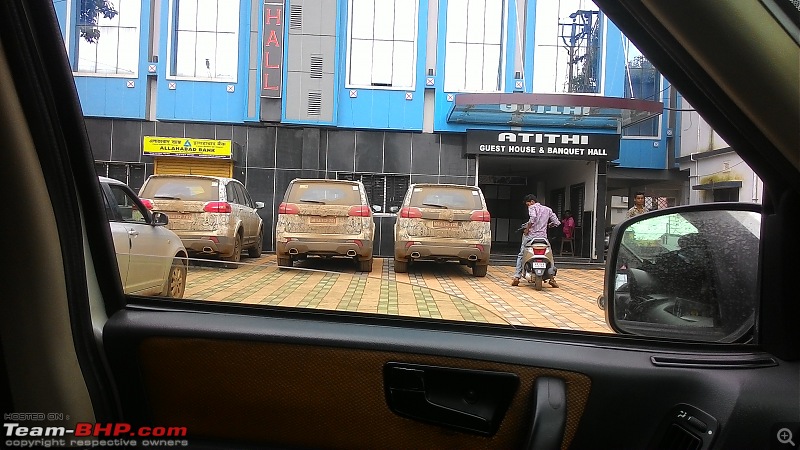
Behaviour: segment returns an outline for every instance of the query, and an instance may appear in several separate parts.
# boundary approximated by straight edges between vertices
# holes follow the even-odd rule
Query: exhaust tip
[[[410,256],[412,258],[419,258],[420,256],[419,252],[412,252]]]
[[[354,250],[348,250],[346,254],[348,255],[346,256],[352,257],[356,256],[356,251]]]
[[[477,255],[471,255],[467,258],[471,261],[477,261],[478,258]]]
[[[213,249],[210,247],[205,247],[201,250],[205,253],[213,253]]]
[[[292,255],[296,255],[298,254],[298,250],[294,248],[293,248],[289,250],[289,254]]]

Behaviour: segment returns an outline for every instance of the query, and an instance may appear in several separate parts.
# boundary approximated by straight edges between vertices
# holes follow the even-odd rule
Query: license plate
[[[454,228],[458,227],[458,223],[456,222],[442,221],[433,221],[433,227],[438,228]]]
[[[547,264],[544,262],[533,262],[532,265],[532,267],[536,269],[536,268],[541,269],[546,268]]]
[[[192,217],[191,216],[190,214],[182,213],[167,213],[168,218],[172,220],[188,220]]]
[[[336,217],[310,217],[310,223],[323,224],[336,224]]]

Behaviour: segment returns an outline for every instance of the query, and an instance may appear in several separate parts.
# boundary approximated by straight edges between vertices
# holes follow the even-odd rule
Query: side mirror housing
[[[390,213],[396,213],[401,209],[397,206],[393,206],[389,208]]]
[[[157,226],[163,226],[168,224],[168,216],[165,214],[161,212],[153,212],[152,215],[153,219],[152,221],[152,225]]]
[[[382,207],[379,205],[372,205],[372,210],[377,213],[380,213],[382,211]]]
[[[256,201],[255,204],[256,209],[260,209],[265,207],[265,203],[264,202]]]
[[[598,299],[598,306],[605,310],[607,323],[616,333],[709,342],[744,342],[752,338],[759,302],[758,289],[761,206],[747,203],[713,203],[662,209],[628,219],[615,227],[609,240],[603,299]]]

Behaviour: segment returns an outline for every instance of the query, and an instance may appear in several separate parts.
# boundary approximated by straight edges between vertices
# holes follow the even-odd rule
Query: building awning
[[[722,182],[713,182],[705,184],[691,186],[693,190],[717,190],[721,189],[742,188],[742,181],[724,181]]]
[[[664,106],[661,102],[633,99],[576,94],[489,93],[465,93],[455,95],[452,108],[447,119],[449,123],[493,125],[528,127],[549,127],[604,130],[618,130],[662,114]]]

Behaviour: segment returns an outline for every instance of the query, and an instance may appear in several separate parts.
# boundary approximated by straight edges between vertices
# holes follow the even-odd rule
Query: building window
[[[713,202],[739,202],[739,188],[724,188],[722,189],[715,189],[710,191],[712,195]]]
[[[172,0],[171,11],[170,75],[176,77],[230,81],[236,81],[239,45],[238,39],[239,19],[239,0]]]
[[[417,0],[351,0],[349,6],[348,77],[348,87],[392,88],[399,89],[414,89],[415,81],[418,4]]]
[[[447,6],[447,24],[445,58],[445,90],[453,92],[465,91],[470,92],[497,92],[503,89],[503,46],[505,30],[505,0],[449,0]]]
[[[533,78],[533,92],[544,93],[602,93],[601,67],[602,53],[601,44],[601,24],[599,8],[592,2],[587,0],[560,0],[559,2],[547,1],[537,1]]]
[[[655,68],[626,37],[623,42],[625,54],[625,79],[624,94],[626,98],[654,101],[661,101],[661,75]],[[659,137],[660,115],[630,126],[623,128],[622,135],[628,137]]]
[[[95,169],[98,176],[102,176],[118,180],[126,184],[136,192],[141,188],[147,176],[145,163],[122,163],[95,161]]]
[[[337,179],[355,181],[361,181],[364,186],[370,206],[376,205],[381,207],[381,212],[387,213],[391,212],[391,208],[395,207],[399,210],[410,183],[410,177],[398,175],[364,174],[350,173],[337,173]]]
[[[75,14],[75,40],[73,70],[77,73],[119,75],[134,77],[138,74],[140,36],[141,2],[137,0],[108,0],[116,14],[105,14],[94,6],[94,2],[90,0],[78,0]]]

